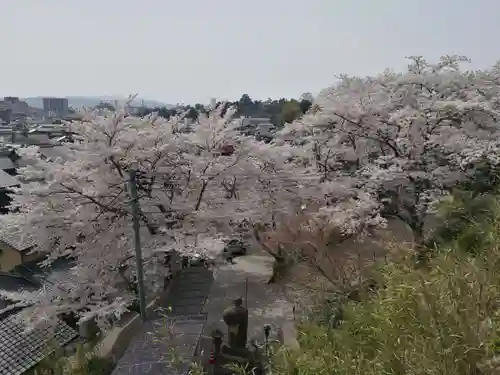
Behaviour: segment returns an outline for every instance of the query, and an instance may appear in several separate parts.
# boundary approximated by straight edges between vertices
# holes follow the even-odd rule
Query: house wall
[[[7,272],[11,271],[15,267],[22,263],[22,257],[20,253],[12,248],[5,244],[0,242],[0,271]]]

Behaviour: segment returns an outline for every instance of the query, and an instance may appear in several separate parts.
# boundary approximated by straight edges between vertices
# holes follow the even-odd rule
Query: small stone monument
[[[224,322],[228,325],[228,346],[233,349],[245,349],[247,341],[248,321],[248,310],[242,306],[243,302],[242,298],[239,298],[233,301],[234,304],[223,312],[223,318]]]
[[[253,372],[256,374],[262,374],[261,369],[261,364],[258,357],[255,352],[247,348],[248,322],[249,318],[247,308],[243,307],[243,301],[241,297],[233,301],[233,306],[226,308],[222,314],[223,320],[228,327],[228,343],[223,343],[223,333],[216,329],[212,332],[212,350],[208,361],[209,367],[204,369],[214,374],[228,375],[233,373],[228,370],[224,367],[229,364],[236,364],[258,370]]]

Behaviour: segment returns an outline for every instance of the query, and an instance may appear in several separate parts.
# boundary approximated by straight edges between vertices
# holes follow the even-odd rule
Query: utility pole
[[[141,245],[140,238],[140,232],[139,209],[136,178],[136,171],[132,169],[129,173],[129,186],[130,200],[132,212],[133,222],[134,239],[137,276],[138,292],[140,312],[141,318],[144,323],[147,319],[146,302],[145,296],[144,277]]]

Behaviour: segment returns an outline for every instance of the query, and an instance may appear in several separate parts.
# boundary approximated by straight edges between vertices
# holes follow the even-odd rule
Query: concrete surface
[[[122,356],[125,352],[132,339],[140,332],[142,322],[139,314],[135,312],[132,312],[127,316],[121,322],[106,332],[103,339],[97,346],[97,353],[101,356],[106,357],[110,356],[116,360]],[[158,301],[154,300],[147,305],[148,316],[151,316],[154,312],[158,305]]]
[[[234,264],[230,264],[222,266],[221,269],[225,271],[232,271],[236,274],[247,274],[254,283],[261,283],[265,284],[269,282],[273,275],[276,262],[274,258],[266,255],[247,255],[245,256],[241,256],[234,259]]]
[[[257,339],[260,344],[264,341],[263,326],[269,323],[272,327],[271,337],[277,338],[279,330],[283,323],[292,319],[293,305],[286,300],[279,286],[267,283],[270,277],[274,259],[266,255],[260,254],[253,254],[248,256],[238,257],[235,265],[225,265],[220,267],[215,274],[215,280],[203,310],[207,315],[207,321],[203,330],[200,348],[206,353],[210,352],[212,345],[210,334],[215,327],[226,333],[225,340],[227,342],[227,327],[223,321],[222,316],[224,309],[232,305],[232,301],[239,297],[244,298],[244,305],[249,309],[249,322],[248,335],[249,339]]]

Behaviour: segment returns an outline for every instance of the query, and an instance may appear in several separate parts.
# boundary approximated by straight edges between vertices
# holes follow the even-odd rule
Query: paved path
[[[292,319],[293,306],[285,298],[280,288],[272,284],[266,284],[263,280],[263,275],[252,269],[245,271],[236,269],[230,266],[222,266],[216,273],[214,282],[208,298],[203,310],[207,315],[207,321],[204,327],[199,347],[207,353],[211,350],[211,341],[209,337],[212,330],[217,327],[226,333],[227,327],[222,319],[222,313],[224,309],[232,305],[232,301],[241,296],[249,311],[249,326],[248,335],[249,339],[254,338],[263,343],[263,325],[271,324],[274,335],[285,320]]]
[[[186,373],[190,361],[198,361],[205,363],[212,348],[211,331],[216,327],[225,332],[227,328],[222,319],[222,311],[233,303],[234,298],[242,297],[249,310],[249,338],[255,338],[262,342],[264,324],[272,324],[274,336],[282,323],[292,318],[292,304],[287,301],[278,286],[264,283],[262,273],[257,268],[239,269],[229,265],[224,265],[217,270],[214,279],[212,272],[201,267],[194,267],[183,270],[174,280],[169,292],[160,301],[160,306],[166,310],[158,313],[143,328],[138,337],[134,339],[124,355],[118,363],[113,375],[131,375],[146,374],[161,375]],[[177,371],[169,367],[169,352],[173,349],[186,360]],[[169,307],[172,311],[165,315]]]
[[[212,272],[200,267],[193,267],[181,271],[174,280],[169,292],[159,300],[160,309],[147,323],[143,324],[139,334],[134,338],[113,372],[113,375],[130,375],[149,374],[158,375],[181,374],[186,373],[198,346],[200,336],[207,318],[202,310],[213,281]],[[174,353],[182,359],[178,366],[172,366]]]
[[[172,285],[167,293],[161,298],[159,303],[160,307],[166,309],[170,308],[172,312],[168,315],[177,316],[186,316],[200,314],[210,292],[214,279],[211,271],[203,267],[191,267],[181,271],[172,281]]]

